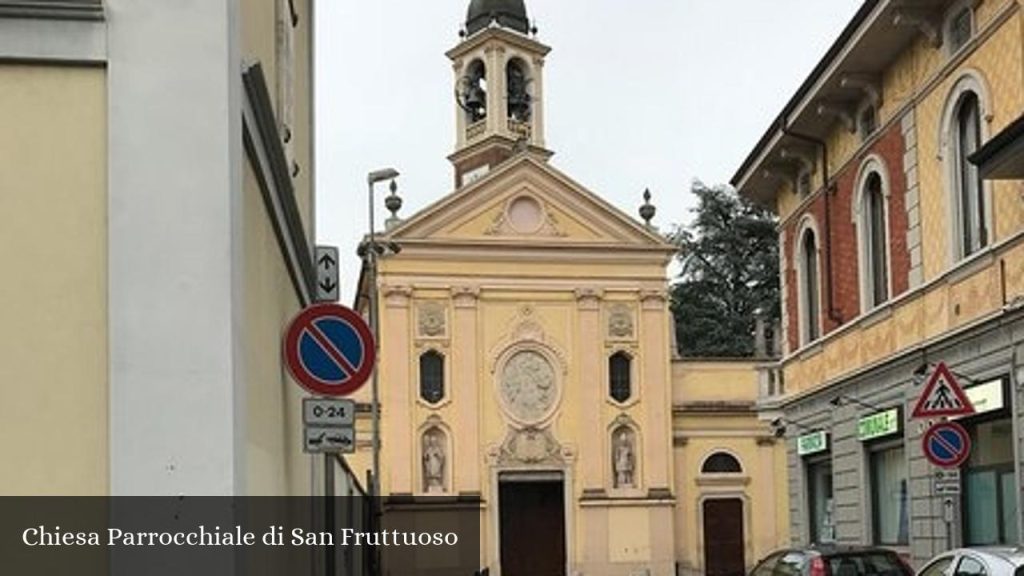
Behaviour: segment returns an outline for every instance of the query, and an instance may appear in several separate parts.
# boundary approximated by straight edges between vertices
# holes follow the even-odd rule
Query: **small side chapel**
[[[785,535],[773,532],[760,540],[751,537],[757,513],[774,518],[778,501],[765,482],[752,480],[753,470],[700,474],[700,459],[724,449],[771,478],[784,471],[784,452],[776,451],[769,427],[756,417],[757,375],[751,362],[723,375],[736,379],[743,398],[693,395],[681,387],[686,364],[675,355],[665,270],[676,250],[648,223],[654,211],[648,203],[640,213],[647,223],[630,217],[553,166],[544,138],[544,62],[551,49],[539,41],[522,0],[471,0],[460,42],[447,53],[454,71],[456,148],[449,158],[454,167],[454,190],[405,220],[394,215],[381,237],[400,246],[401,252],[380,257],[375,287],[363,275],[357,302],[376,289],[379,303],[382,494],[407,506],[471,506],[479,508],[481,532],[480,566],[495,576],[562,574],[610,575],[704,573],[701,502],[716,495],[740,501],[738,555],[741,568]],[[354,468],[369,468],[369,445],[361,441]],[[369,423],[360,421],[360,438],[368,438]]]

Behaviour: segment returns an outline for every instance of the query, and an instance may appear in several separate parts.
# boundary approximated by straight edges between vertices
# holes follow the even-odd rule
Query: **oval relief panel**
[[[555,371],[550,362],[543,354],[532,350],[521,350],[513,354],[505,363],[500,382],[500,395],[503,407],[512,419],[527,425],[536,424],[548,418],[554,410],[558,397],[558,386]]]

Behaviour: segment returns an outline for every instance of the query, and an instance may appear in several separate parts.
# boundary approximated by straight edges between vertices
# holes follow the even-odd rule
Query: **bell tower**
[[[529,25],[524,0],[471,0],[460,43],[446,54],[453,64],[456,119],[456,148],[449,158],[455,169],[455,187],[459,188],[487,173],[498,164],[517,153],[529,152],[547,160],[553,153],[544,148],[543,79],[544,58],[551,49],[536,40],[536,28]]]

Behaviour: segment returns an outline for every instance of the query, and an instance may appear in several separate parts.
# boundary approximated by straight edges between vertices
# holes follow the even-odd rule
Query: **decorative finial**
[[[385,229],[390,230],[402,221],[397,214],[403,205],[403,201],[401,197],[397,195],[397,184],[396,180],[392,179],[389,186],[390,193],[385,199],[385,207],[391,212],[391,216],[385,220]]]
[[[649,188],[646,187],[643,195],[644,203],[639,209],[639,213],[641,217],[645,222],[645,227],[652,228],[651,220],[652,220],[656,213],[656,207],[650,203],[651,195]]]

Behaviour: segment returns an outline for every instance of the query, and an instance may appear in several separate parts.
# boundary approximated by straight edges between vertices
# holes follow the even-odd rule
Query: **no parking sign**
[[[376,350],[373,335],[361,316],[349,308],[333,303],[320,303],[306,308],[292,320],[286,333],[283,344],[283,354],[290,374],[305,389],[314,394],[330,396],[346,396],[358,390],[369,378],[374,367]]]
[[[922,439],[922,448],[927,459],[936,466],[947,468],[957,468],[968,458],[971,448],[970,436],[962,426],[954,422],[940,422],[931,426],[925,433]]]

